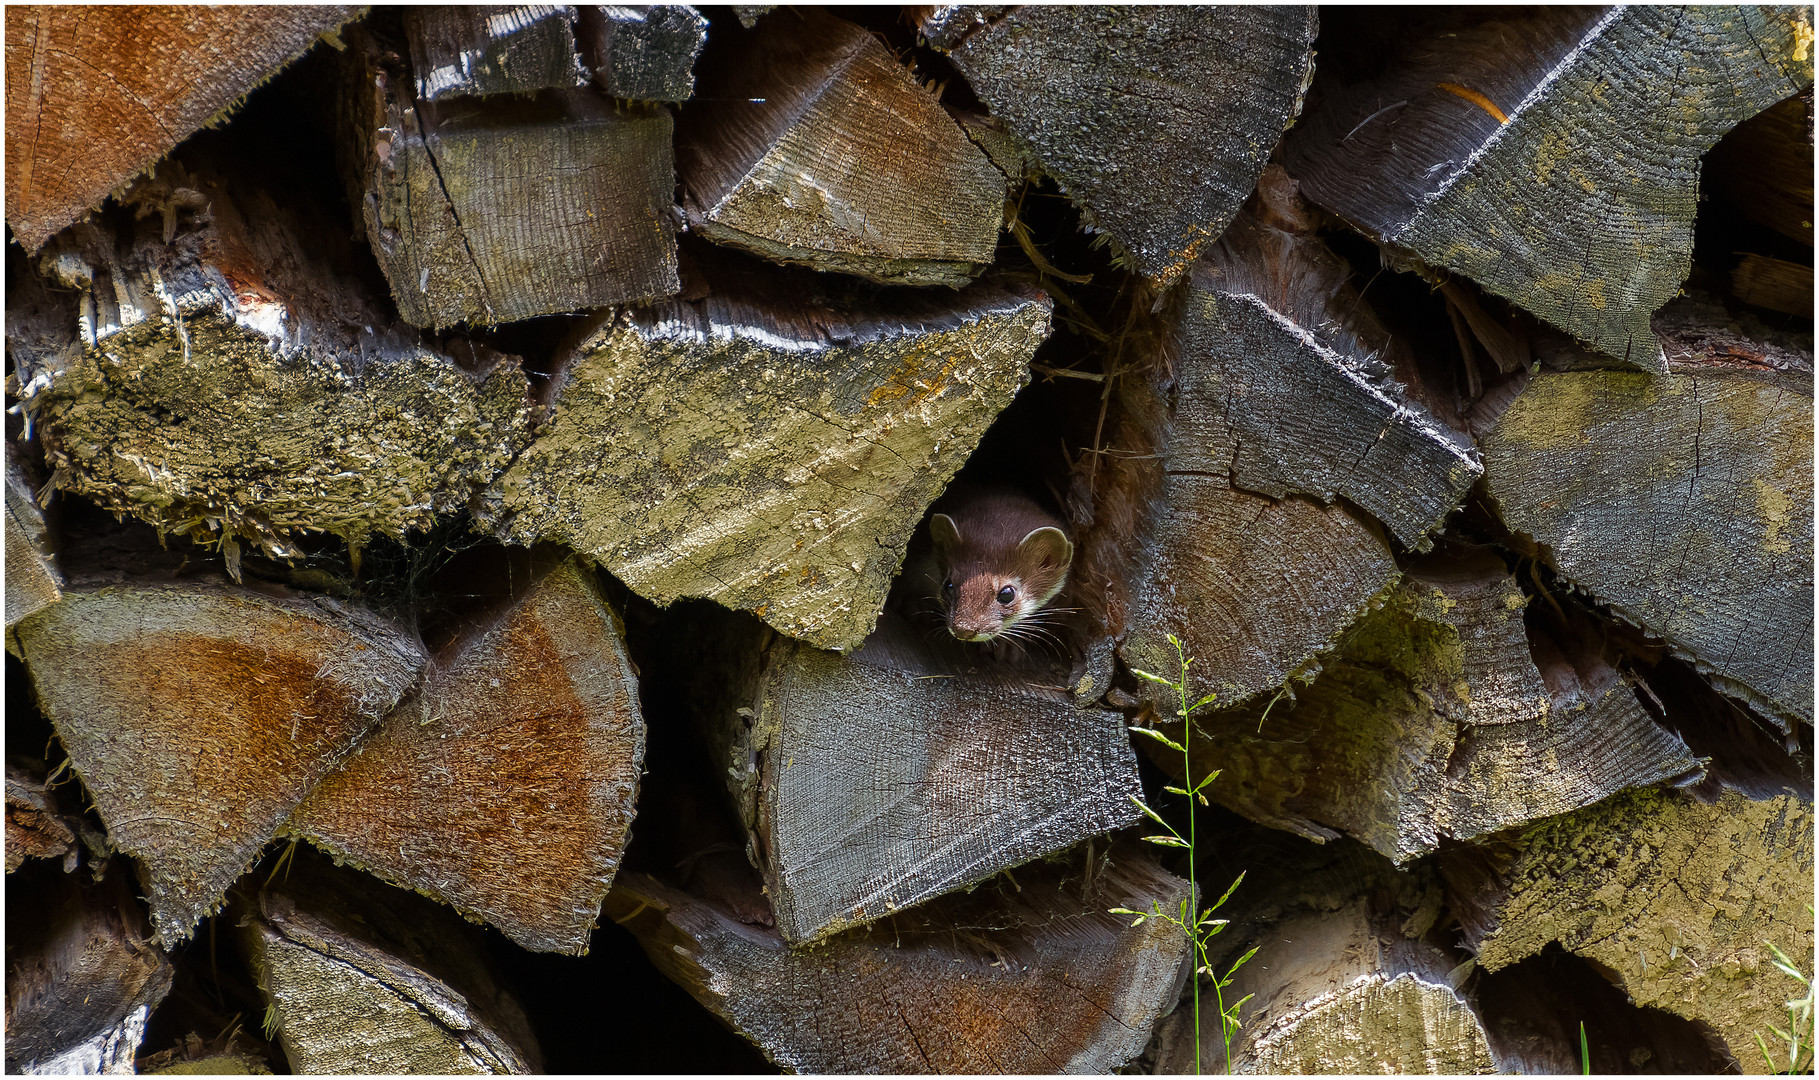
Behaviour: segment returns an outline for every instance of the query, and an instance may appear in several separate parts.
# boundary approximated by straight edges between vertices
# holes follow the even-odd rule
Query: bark
[[[643,761],[644,733],[636,676],[624,649],[622,624],[587,570],[572,557],[544,570],[506,604],[477,618],[475,626],[433,657],[420,691],[392,713],[346,765],[323,781],[293,813],[285,831],[309,839],[338,858],[492,924],[525,948],[583,953],[627,839]]]
[[[559,541],[594,558],[638,593],[663,605],[691,595],[757,613],[779,629],[824,647],[854,648],[871,630],[915,525],[1000,410],[1027,380],[1027,359],[1047,334],[1048,300],[1027,289],[980,284],[950,299],[894,294],[874,298],[802,275],[776,273],[764,282],[743,274],[717,276],[706,299],[593,317],[564,357],[551,389],[548,429],[504,476],[489,496],[487,517],[510,542]]]
[[[691,97],[694,85],[693,66],[706,40],[707,21],[690,5],[585,6],[580,10],[579,32],[589,51],[594,83],[603,93],[616,98],[680,103]]]
[[[192,7],[116,7],[95,9],[19,4],[6,13],[6,218],[20,244],[30,253],[171,151],[182,140],[235,109],[242,96],[362,11],[354,6],[276,7],[262,10]]]
[[[225,893],[310,789],[348,753],[412,685],[423,662],[417,646],[394,626],[336,601],[198,583],[131,583],[78,588],[16,629],[37,694],[117,849],[136,858],[150,899],[156,939],[168,947],[188,936],[199,919],[217,909]]]
[[[934,8],[921,19],[923,35],[949,55],[974,91],[1083,212],[1088,225],[1109,236],[1120,256],[1161,289],[1172,285],[1225,229],[1252,188],[1279,136],[1298,115],[1312,67],[1311,45],[1319,24],[1314,7],[1032,7]]]
[[[1794,8],[1621,8],[1553,8],[1492,20],[1415,42],[1382,75],[1349,85],[1316,84],[1317,103],[1285,143],[1284,163],[1310,197],[1375,238],[1473,280],[1629,367],[1659,372],[1664,365],[1648,326],[1649,315],[1673,297],[1689,271],[1700,156],[1735,124],[1811,84],[1812,52],[1800,44],[1812,23]]]
[[[684,206],[692,230],[715,242],[744,248],[771,259],[898,284],[964,286],[994,259],[1007,182],[940,106],[869,32],[816,8],[774,12],[757,25],[741,54],[704,73],[697,104],[685,111],[676,142]]]
[[[893,1072],[1108,1073],[1139,1053],[1157,1019],[1178,994],[1188,961],[1186,941],[1175,928],[1154,918],[1133,929],[1128,916],[1110,915],[1111,906],[1149,910],[1153,902],[1173,911],[1189,895],[1187,886],[1128,845],[1113,848],[1108,862],[1045,864],[969,894],[950,896],[808,950],[792,949],[777,934],[741,922],[723,903],[705,902],[643,874],[624,876],[608,898],[608,914],[636,934],[653,962],[787,1071],[820,1073]]]

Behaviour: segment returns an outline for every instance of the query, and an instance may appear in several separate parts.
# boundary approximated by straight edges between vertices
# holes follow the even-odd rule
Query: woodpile
[[[622,1072],[1756,1072],[1786,1070],[1796,968],[1813,975],[1813,17],[1805,8],[777,7],[60,8],[6,9],[7,1066],[9,1071]],[[1202,950],[1181,930],[1231,886]]]

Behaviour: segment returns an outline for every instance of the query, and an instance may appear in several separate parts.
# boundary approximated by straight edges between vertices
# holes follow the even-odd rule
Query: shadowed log
[[[1656,320],[1673,372],[1660,378],[1610,371],[1540,372],[1483,439],[1487,487],[1509,527],[1532,538],[1562,576],[1694,661],[1718,688],[1787,725],[1812,722],[1813,680],[1813,428],[1811,358],[1725,331],[1723,315],[1682,304]]]
[[[1812,956],[1813,819],[1810,792],[1751,795],[1726,786],[1714,804],[1701,803],[1674,792],[1630,792],[1599,806],[1546,821],[1484,851],[1461,849],[1440,861],[1464,934],[1480,965],[1492,972],[1539,952],[1552,941],[1590,960],[1637,1004],[1660,1008],[1709,1026],[1728,1053],[1748,1072],[1762,1063],[1755,1036],[1788,1022],[1786,1000],[1798,993],[1798,985],[1772,966],[1771,942],[1795,958]]]
[[[1789,98],[1737,126],[1713,150],[1706,160],[1706,174],[1702,179],[1710,192],[1748,220],[1763,224],[1810,247],[1813,242],[1813,94],[1810,86],[1803,94]]]
[[[34,759],[14,758],[7,761],[5,787],[5,870],[9,875],[19,869],[28,858],[60,859],[63,872],[70,873],[77,867],[82,850],[86,848],[94,861],[104,861],[109,855],[105,838],[81,816],[64,810],[45,775],[45,764]]]
[[[339,533],[357,547],[373,532],[397,535],[459,508],[528,440],[528,382],[513,359],[460,341],[449,343],[458,360],[395,322],[365,290],[350,247],[314,208],[242,173],[170,163],[125,199],[138,221],[116,233],[118,219],[78,226],[43,254],[39,266],[66,289],[55,292],[37,277],[8,297],[8,341],[24,382],[45,384],[28,399],[57,485],[181,535],[226,540],[232,569],[242,538],[282,555],[300,528]]]
[[[352,872],[330,870],[310,859],[244,903],[238,925],[258,982],[268,999],[280,1046],[298,1073],[495,1074],[541,1072],[540,1049],[518,1004],[497,986],[478,933],[451,912]]]
[[[1187,885],[1126,844],[1099,867],[1089,857],[1086,878],[1049,862],[966,895],[949,896],[808,950],[792,949],[774,933],[741,922],[720,902],[703,902],[640,873],[624,875],[608,898],[607,914],[638,936],[651,961],[786,1070],[809,1073],[909,1072],[1110,1073],[1141,1051],[1157,1018],[1178,996],[1188,961],[1186,938],[1159,919],[1131,929],[1128,917],[1107,914],[1111,906],[1148,910],[1153,902],[1174,910],[1188,895]]]
[[[864,276],[885,283],[963,287],[994,259],[1007,181],[903,66],[866,30],[814,8],[790,8],[771,14],[741,43],[740,53],[703,72],[697,100],[707,106],[686,109],[677,137],[677,158],[690,228],[710,240],[751,250],[774,260]]]
[[[692,6],[675,4],[642,6],[582,6],[577,29],[593,67],[593,84],[611,97],[634,100],[683,102],[691,96],[694,84],[693,65],[706,40],[707,22]]]
[[[65,7],[52,5],[10,5],[5,14],[7,220],[19,242],[31,253],[206,124],[232,111],[243,95],[362,11],[356,6],[298,6],[251,8],[176,6]]]
[[[28,473],[12,440],[7,439],[6,450],[4,558],[5,618],[8,650],[16,653],[11,630],[19,621],[57,601],[61,596],[62,575],[57,566],[53,533],[36,498],[38,485]]]
[[[1110,237],[1118,253],[1161,288],[1183,275],[1204,246],[1219,236],[1248,195],[1280,135],[1299,112],[1312,65],[1311,45],[1318,25],[1313,6],[1137,7],[1031,5],[1011,8],[937,8],[921,20],[929,42],[945,50],[976,93],[1083,211],[1088,223]]]
[[[1743,256],[1731,275],[1732,294],[1743,303],[1804,318],[1810,317],[1813,311],[1814,289],[1813,267],[1752,253]]]
[[[517,92],[526,93],[548,88],[572,88],[585,85],[592,74],[578,56],[574,26],[577,11],[571,5],[525,6],[414,6],[403,8],[402,18],[412,63],[417,101]]]
[[[1311,198],[1378,239],[1473,280],[1633,368],[1661,370],[1661,358],[1648,326],[1648,315],[1672,298],[1688,274],[1701,155],[1733,126],[1812,82],[1811,19],[1797,8],[1547,7],[1418,39],[1380,75],[1349,86],[1316,80],[1314,105],[1285,142],[1284,163]]]
[[[721,277],[706,300],[595,316],[563,359],[552,388],[550,427],[495,486],[486,512],[510,542],[558,541],[592,556],[639,594],[663,604],[691,595],[756,612],[777,628],[824,647],[852,648],[871,630],[914,528],[990,423],[1028,378],[1027,359],[1048,332],[1049,301],[1039,293],[981,284],[955,297],[821,291],[822,281],[800,272],[771,272],[767,279]]]
[[[642,764],[644,735],[634,672],[625,654],[619,618],[601,595],[591,573],[572,557],[520,588],[510,604],[479,617],[474,628],[436,656],[418,694],[395,711],[340,771],[326,778],[294,813],[285,831],[305,837],[346,861],[489,922],[525,948],[583,953],[627,837]]]
[[[157,939],[169,945],[187,936],[199,919],[217,908],[225,892],[302,799],[408,690],[423,662],[416,645],[395,627],[330,599],[277,595],[203,584],[127,585],[79,588],[15,629],[38,695],[117,848],[139,860]]]

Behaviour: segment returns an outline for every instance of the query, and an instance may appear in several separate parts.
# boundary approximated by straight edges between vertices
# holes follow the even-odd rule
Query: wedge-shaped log
[[[578,13],[572,5],[428,6],[405,7],[402,18],[415,78],[415,96],[419,102],[502,93],[530,93],[543,89],[585,86],[592,75],[578,53],[574,25]]]
[[[434,657],[419,693],[396,710],[340,771],[326,778],[295,812],[285,831],[308,838],[345,861],[483,919],[526,948],[582,954],[627,838],[643,760],[644,732],[634,672],[625,652],[621,624],[589,572],[573,557],[543,572],[503,609],[481,616],[475,628]]]
[[[1689,273],[1701,156],[1737,123],[1812,83],[1811,15],[1795,7],[1620,7],[1550,8],[1445,31],[1415,43],[1379,77],[1352,85],[1315,83],[1317,102],[1285,142],[1284,163],[1309,197],[1380,240],[1411,252],[1428,265],[1463,274],[1602,352],[1642,370],[1661,370],[1661,355],[1649,330],[1648,315],[1672,298]]]
[[[413,684],[424,661],[412,637],[371,615],[326,598],[280,596],[223,586],[193,583],[77,588],[15,629],[37,693],[116,847],[139,861],[158,941],[170,945],[188,936],[198,920],[218,907],[225,892],[312,787],[352,749]]]
[[[79,225],[38,261],[49,281],[30,276],[8,295],[8,340],[57,485],[166,530],[203,539],[250,540],[280,554],[300,528],[338,533],[357,546],[373,532],[398,535],[462,507],[528,440],[528,381],[514,359],[456,340],[446,353],[382,311],[383,298],[366,293],[350,247],[317,209],[282,188],[266,189],[250,174],[170,163],[125,200],[138,220]]]
[[[1707,1024],[1742,1069],[1755,1070],[1763,1060],[1755,1037],[1788,1021],[1787,1001],[1800,987],[1774,967],[1770,943],[1796,958],[1812,955],[1813,814],[1810,792],[1747,793],[1726,786],[1714,802],[1700,802],[1679,793],[1637,790],[1592,808],[1545,821],[1482,853],[1462,848],[1441,862],[1466,939],[1481,966],[1492,972],[1537,953],[1553,941],[1590,960],[1636,1002]]]
[[[706,40],[707,22],[691,5],[674,4],[641,6],[586,5],[580,9],[578,32],[593,70],[593,83],[601,92],[616,98],[646,101],[684,102],[691,96],[694,84],[693,65]]]
[[[980,98],[1078,206],[1133,267],[1163,288],[1180,279],[1206,244],[1220,236],[1251,190],[1279,137],[1299,112],[1311,69],[1317,18],[1313,6],[1169,7],[1055,6],[1032,5],[1000,10],[959,7],[934,9],[921,25],[930,42],[945,50]]]
[[[361,12],[358,6],[297,6],[263,9],[187,6],[118,6],[91,10],[51,5],[14,5],[6,10],[6,219],[20,243],[31,253],[205,125],[229,113],[246,93]]]
[[[1355,625],[1315,681],[1291,702],[1276,702],[1260,723],[1255,707],[1195,741],[1195,774],[1224,770],[1210,797],[1257,821],[1321,840],[1346,832],[1400,863],[1432,853],[1444,838],[1469,839],[1583,807],[1630,787],[1702,779],[1703,764],[1679,738],[1653,722],[1613,668],[1597,655],[1564,656],[1554,643],[1530,644],[1524,621],[1526,599],[1495,556],[1468,550],[1419,562],[1376,610]],[[1161,754],[1157,762],[1178,775],[1179,755]],[[1550,657],[1546,672],[1538,670],[1531,652]]]
[[[489,325],[625,302],[648,302],[679,291],[672,211],[674,180],[671,115],[659,106],[616,104],[587,89],[549,90],[533,95],[435,101],[414,99],[410,81],[365,34],[347,52],[341,168],[367,238],[388,280],[401,317],[415,326]]]
[[[486,512],[510,541],[557,540],[596,559],[635,591],[663,605],[691,595],[756,612],[776,628],[824,647],[853,648],[870,632],[915,526],[997,414],[1028,379],[1027,359],[1048,333],[1049,302],[1042,294],[981,284],[954,297],[823,295],[810,275],[795,271],[766,282],[727,278],[706,300],[596,316],[561,362],[553,387],[549,428],[499,481]]]
[[[316,859],[300,858],[296,867],[240,906],[239,935],[270,1008],[269,1018],[291,1067],[299,1073],[390,1074],[515,1074],[541,1071],[540,1048],[520,1007],[497,984],[478,932],[446,909],[357,873],[321,866]]]
[[[1610,371],[1542,372],[1522,391],[1483,441],[1487,486],[1509,527],[1533,538],[1562,576],[1694,661],[1714,685],[1788,727],[1813,720],[1813,408],[1810,358],[1723,330],[1727,316],[1690,306],[1671,308],[1657,320],[1673,371],[1660,378]]]
[[[756,252],[769,258],[901,284],[964,286],[993,260],[1003,212],[1007,180],[873,34],[817,8],[791,8],[769,14],[726,64],[703,71],[697,105],[686,110],[677,135],[677,158],[690,228],[709,239]]]
[[[641,873],[622,876],[608,899],[607,914],[636,934],[653,963],[786,1070],[807,1073],[1105,1073],[1115,1071],[1142,1050],[1158,1017],[1174,1004],[1187,971],[1187,940],[1158,918],[1135,928],[1107,908],[1178,910],[1190,888],[1130,846],[1116,847],[1103,870],[1087,859],[1089,882],[1079,866],[1044,865],[969,894],[951,896],[808,950],[794,949],[774,933],[742,922],[720,902],[704,902]]]
[[[57,601],[61,595],[62,576],[57,564],[53,533],[37,500],[37,486],[27,471],[12,440],[7,439],[6,447],[4,557],[5,620],[8,651],[14,651],[10,629],[21,620]]]

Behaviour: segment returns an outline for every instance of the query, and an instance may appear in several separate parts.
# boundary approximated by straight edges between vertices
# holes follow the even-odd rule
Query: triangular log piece
[[[134,1060],[145,1034],[149,1014],[171,989],[174,968],[164,952],[153,942],[124,865],[115,865],[98,884],[42,866],[37,888],[15,892],[9,882],[5,1062],[8,1075],[134,1073]]]
[[[298,1073],[381,1074],[515,1074],[541,1071],[540,1049],[517,1001],[497,986],[479,932],[447,909],[358,873],[322,865],[327,860],[300,856],[294,865],[276,873],[272,883],[237,906],[239,935],[270,1008],[269,1021],[291,1066]]]
[[[1192,272],[1179,327],[1178,421],[1185,429],[1218,431],[1232,447],[1228,471],[1233,487],[1279,499],[1300,493],[1330,504],[1340,498],[1372,515],[1405,548],[1421,548],[1483,471],[1469,438],[1432,416],[1397,383],[1387,356],[1399,348],[1348,283],[1353,271],[1307,230],[1246,214],[1240,216]]]
[[[223,895],[311,788],[353,748],[414,683],[423,661],[416,644],[398,628],[334,600],[194,583],[161,585],[130,584],[76,589],[16,629],[37,695],[117,848],[139,860],[158,940],[170,945],[188,936],[198,920],[218,907]]]
[[[50,5],[10,5],[5,16],[6,90],[6,220],[27,252],[36,252],[51,236],[71,224],[190,135],[231,111],[244,95],[364,9],[356,6],[297,6],[268,9],[190,6],[113,6],[91,9]]]
[[[787,8],[767,16],[738,46],[739,53],[703,71],[696,106],[685,110],[677,133],[677,159],[690,228],[711,240],[753,251],[772,259],[899,284],[963,286],[992,262],[1003,217],[1006,179],[917,81],[870,32],[816,8]]]
[[[369,33],[361,32],[345,55],[341,169],[402,319],[415,326],[489,325],[628,302],[649,302],[679,291],[673,220],[672,117],[664,107],[614,102],[589,89],[547,90],[534,95],[436,101],[414,100],[409,77]]]
[[[706,299],[596,316],[569,351],[552,383],[550,426],[494,487],[486,511],[510,542],[557,541],[589,555],[641,595],[663,605],[692,595],[756,613],[781,630],[824,647],[853,648],[871,631],[915,527],[994,419],[1028,378],[1028,358],[1047,335],[1050,303],[1041,293],[981,283],[955,296],[896,292],[869,298],[805,271],[720,276]]]
[[[434,658],[417,695],[396,710],[340,771],[326,778],[295,813],[285,831],[308,838],[341,859],[483,919],[526,948],[582,954],[627,838],[643,760],[644,732],[634,672],[624,650],[622,627],[588,569],[572,557],[540,575]]]
[[[1811,247],[1814,239],[1813,130],[1813,89],[1809,89],[1776,105],[1737,126],[1707,155],[1703,185],[1709,193],[1749,220],[1763,225]],[[1810,316],[1811,302],[1804,313]]]
[[[707,21],[691,5],[671,4],[640,6],[582,5],[576,29],[593,70],[593,84],[603,93],[615,98],[645,101],[683,102],[692,95],[694,83],[693,66],[706,41]]]
[[[1753,795],[1725,786],[1715,802],[1702,802],[1677,792],[1635,791],[1583,811],[1547,820],[1482,851],[1464,848],[1442,855],[1441,866],[1466,942],[1483,968],[1493,972],[1536,954],[1553,941],[1591,962],[1636,1004],[1664,1010],[1705,1024],[1742,1068],[1753,1072],[1763,1059],[1755,1037],[1788,1022],[1787,999],[1798,996],[1801,986],[1775,967],[1771,944],[1793,958],[1812,957],[1813,827],[1811,791]]]
[[[1041,165],[1133,267],[1163,288],[1180,279],[1205,245],[1219,236],[1247,197],[1277,140],[1299,112],[1312,67],[1311,46],[1317,31],[1316,9],[1308,5],[1140,7],[1030,5],[1002,10],[957,7],[936,9],[921,22],[925,36],[949,55],[974,91]]]
[[[1141,784],[1120,715],[1074,702],[1063,688],[1044,690],[950,672],[889,671],[821,650],[761,632],[756,665],[743,655],[717,658],[727,669],[755,673],[757,678],[711,719],[732,795],[749,830],[779,931],[790,942],[816,941],[1138,821]]]
[[[1336,74],[1315,82],[1308,115],[1285,140],[1284,163],[1310,198],[1387,244],[1412,252],[1420,261],[1464,275],[1603,352],[1641,370],[1661,370],[1661,358],[1647,320],[1688,277],[1701,156],[1737,123],[1809,85],[1813,78],[1809,17],[1792,6],[1537,8],[1464,26],[1442,20],[1379,74],[1344,86]]]
[[[1715,686],[1788,727],[1813,721],[1813,413],[1811,356],[1749,339],[1726,328],[1728,315],[1688,303],[1665,310],[1656,322],[1673,370],[1662,378],[1615,371],[1539,372],[1482,440],[1487,488],[1508,527],[1535,540],[1545,558],[1568,581],[1694,661]]]
[[[786,1070],[805,1073],[1110,1073],[1141,1051],[1158,1017],[1174,1004],[1188,970],[1187,940],[1174,926],[1153,918],[1136,927],[1108,908],[1177,910],[1190,893],[1187,885],[1128,844],[1066,865],[1042,862],[966,895],[953,895],[809,949],[793,949],[774,932],[742,922],[720,903],[701,901],[643,874],[623,874],[607,900],[607,914],[636,935],[654,964]]]
[[[585,86],[592,74],[578,55],[574,26],[577,11],[570,5],[426,6],[409,6],[402,10],[403,29],[408,43],[417,101],[423,102],[462,97]]]
[[[1444,839],[1476,837],[1589,805],[1629,787],[1701,780],[1704,763],[1676,736],[1654,722],[1608,662],[1594,653],[1566,657],[1554,645],[1531,644],[1523,617],[1527,600],[1497,557],[1483,550],[1462,549],[1421,559],[1373,612],[1354,625],[1314,682],[1290,701],[1262,702],[1201,730],[1193,744],[1195,775],[1223,770],[1208,795],[1251,819],[1320,840],[1346,832],[1400,863],[1432,853]],[[1179,777],[1179,754],[1153,753],[1159,765]],[[1538,670],[1530,651],[1553,657],[1545,672]]]
[[[25,618],[57,601],[61,596],[62,575],[57,565],[54,534],[36,497],[39,485],[29,473],[11,438],[6,441],[4,568],[5,621],[8,650],[14,651],[11,628]]]
[[[133,212],[78,226],[45,250],[35,274],[8,292],[7,337],[24,383],[41,387],[27,396],[56,484],[181,536],[252,541],[279,555],[299,528],[338,533],[357,546],[374,532],[398,535],[459,509],[528,441],[528,381],[515,359],[457,339],[444,350],[384,312],[385,298],[366,293],[343,228],[331,227],[318,209],[245,173],[169,161],[123,200]]]

